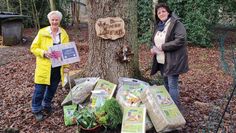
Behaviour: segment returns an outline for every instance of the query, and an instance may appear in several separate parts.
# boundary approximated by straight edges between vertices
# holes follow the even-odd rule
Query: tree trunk
[[[153,12],[154,16],[153,14],[154,18],[155,18],[154,14],[155,16],[155,5],[158,4],[159,1],[157,0],[153,0]]]
[[[19,1],[20,13],[20,15],[23,15],[22,10],[22,1],[20,0]]]
[[[154,5],[158,3],[158,0],[153,0],[153,3]]]
[[[50,0],[50,7],[51,11],[52,11],[56,10],[55,1],[54,0]]]
[[[79,21],[80,7],[80,3],[79,5],[80,0],[76,1],[78,0],[74,0],[71,2],[72,12],[72,26],[75,25],[75,27],[79,27],[79,23],[80,19]]]
[[[10,0],[6,0],[7,6],[7,11],[10,12],[9,1]]]
[[[89,42],[88,40],[89,48],[89,56],[87,64],[86,72],[87,72],[86,76],[94,76],[99,77],[117,84],[119,77],[133,77],[135,73],[139,73],[138,54],[137,31],[137,0],[88,0],[89,22],[88,26],[89,34]],[[125,24],[125,36],[116,40],[103,39],[96,35],[95,26],[96,21],[100,18],[105,18],[107,17],[119,17],[123,19]],[[126,63],[122,63],[116,59],[117,57],[116,52],[120,50],[124,45],[128,45],[132,50],[135,55],[131,57],[131,61]]]
[[[33,16],[34,24],[36,28],[36,29],[40,29],[40,22],[39,21],[38,12],[36,8],[35,1],[33,0],[31,0],[32,16]]]

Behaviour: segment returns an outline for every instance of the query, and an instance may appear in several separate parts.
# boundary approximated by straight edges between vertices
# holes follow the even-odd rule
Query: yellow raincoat
[[[44,57],[44,52],[48,50],[50,46],[53,46],[53,40],[50,34],[50,29],[49,31],[50,26],[40,29],[31,46],[30,50],[36,57],[36,65],[34,81],[37,84],[43,84],[50,85],[51,67],[51,63],[50,59]],[[61,32],[61,43],[63,44],[69,42],[69,38],[67,33],[66,32],[63,28],[60,28]],[[62,65],[60,71],[61,75],[62,85],[64,85],[64,67],[69,67],[64,65],[63,67]]]

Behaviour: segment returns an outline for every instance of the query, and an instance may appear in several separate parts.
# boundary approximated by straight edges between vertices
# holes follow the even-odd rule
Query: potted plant
[[[102,130],[102,126],[97,123],[96,118],[94,112],[94,110],[90,108],[87,107],[82,109],[76,114],[77,122],[78,127],[79,125],[79,130],[80,130],[84,132],[91,133],[89,132],[93,133],[100,132]]]
[[[122,123],[122,118],[123,116],[120,105],[119,104],[116,100],[117,99],[112,98],[107,100],[106,100],[103,106],[96,111],[95,114],[97,123],[103,125],[107,130],[107,128],[111,129],[115,129],[118,125]]]
[[[107,129],[115,129],[118,125],[122,123],[122,113],[121,108],[116,99],[112,98],[107,100],[106,100],[104,104],[99,108],[98,109],[86,107],[79,110],[80,111],[76,114],[75,115],[77,119],[77,123],[79,127],[79,130],[83,130],[81,131],[86,132],[96,133],[100,132],[105,129],[104,128],[104,127]]]

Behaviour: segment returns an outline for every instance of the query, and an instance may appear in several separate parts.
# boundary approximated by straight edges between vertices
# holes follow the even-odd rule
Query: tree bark
[[[71,4],[72,10],[72,26],[75,25],[75,27],[79,27],[79,22],[80,22],[79,18],[80,10],[80,5],[79,4],[80,0],[72,0]]]
[[[99,77],[117,84],[119,77],[133,77],[136,72],[139,73],[138,55],[137,30],[137,0],[88,0],[89,22],[88,26],[89,36],[88,45],[89,43],[89,57],[87,63],[87,69],[86,67],[87,76],[92,76]],[[102,39],[96,35],[95,26],[96,21],[100,18],[105,18],[107,17],[119,17],[123,19],[125,23],[125,36],[116,40]],[[131,62],[122,63],[115,59],[117,58],[116,52],[120,50],[124,45],[128,45],[132,50],[135,55],[131,58]]]
[[[37,8],[36,10],[35,0],[31,0],[32,16],[33,16],[34,24],[36,28],[36,29],[40,29],[40,24],[38,14]]]
[[[7,11],[10,12],[9,1],[10,0],[6,0],[7,6]]]
[[[20,15],[23,15],[22,10],[22,1],[20,0],[19,1],[20,13]]]
[[[157,4],[158,2],[158,0],[153,0],[153,5]]]
[[[51,11],[52,11],[56,10],[55,1],[54,0],[50,0],[50,7]]]

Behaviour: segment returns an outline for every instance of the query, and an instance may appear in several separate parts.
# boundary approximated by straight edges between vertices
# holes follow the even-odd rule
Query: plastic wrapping
[[[100,78],[92,77],[87,77],[89,78],[84,78],[76,79],[74,80],[76,84],[71,90],[64,100],[61,104],[62,106],[66,104],[67,104],[72,101],[72,102],[76,104],[80,104],[84,102],[91,93],[91,92],[94,88],[95,85],[99,79]],[[71,99],[73,98],[73,100]],[[72,95],[72,98],[71,97]]]
[[[68,126],[76,124],[76,117],[74,117],[74,113],[76,112],[77,106],[78,105],[70,105],[68,106],[63,106],[64,118],[64,122],[66,126]]]
[[[146,108],[144,107],[125,107],[124,110],[122,124],[121,133],[145,133],[145,124]]]
[[[162,132],[169,131],[180,128],[185,125],[186,122],[184,118],[180,112],[178,108],[175,104],[168,92],[165,88],[164,86],[151,86],[142,93],[141,97],[142,101],[145,105],[147,109],[147,111],[154,126],[157,132]]]
[[[118,81],[119,81],[117,95],[116,93],[116,98],[119,103],[122,107],[122,112],[124,109],[124,107],[144,107],[144,105],[141,100],[140,97],[141,93],[145,90],[150,86],[149,84],[143,81],[131,78],[120,77]],[[146,126],[145,126],[147,131],[148,130],[152,128],[153,126],[151,121],[148,116],[147,114],[146,116],[146,123],[145,121]]]

